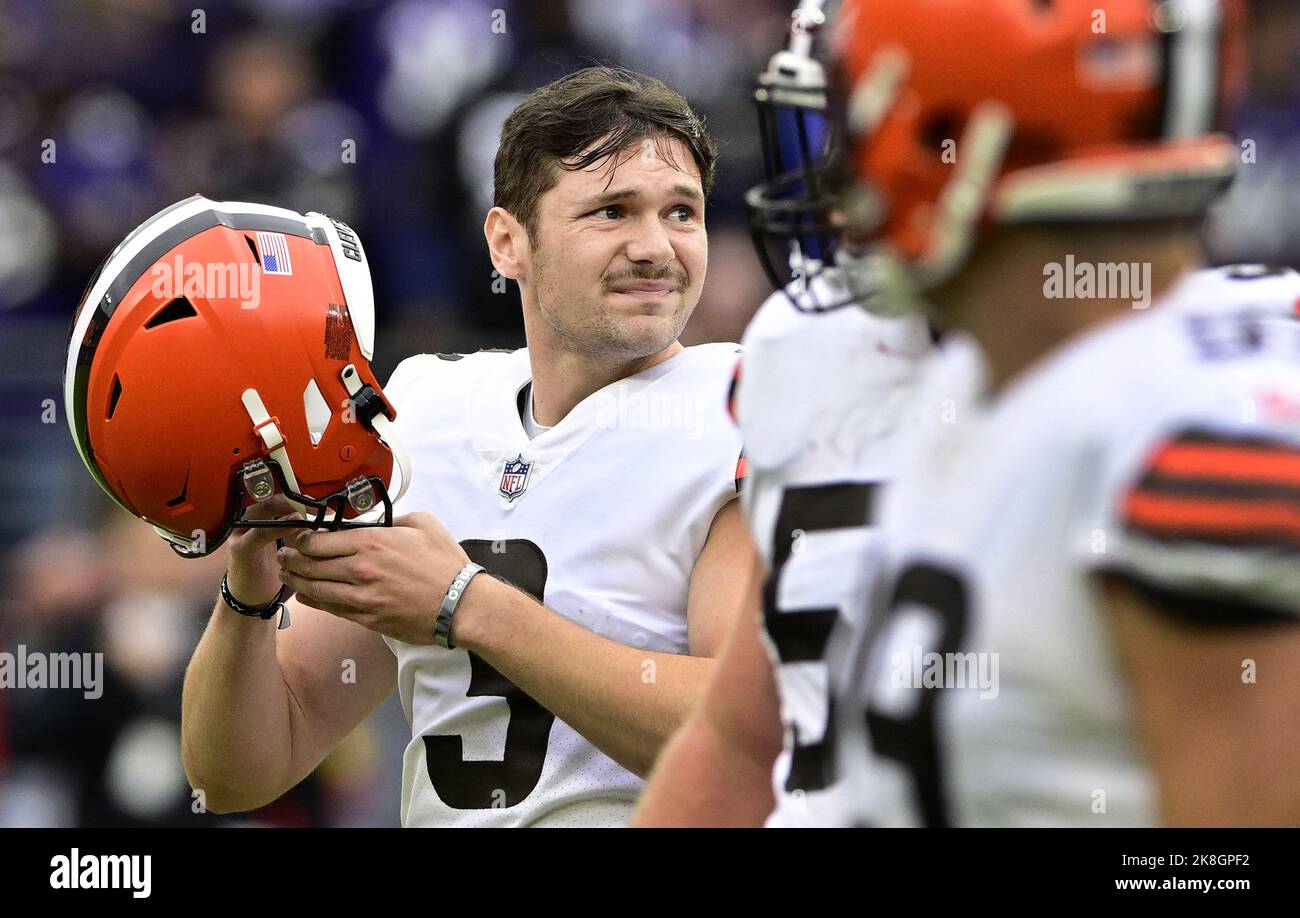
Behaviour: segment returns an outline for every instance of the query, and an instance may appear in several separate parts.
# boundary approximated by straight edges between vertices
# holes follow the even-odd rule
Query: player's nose
[[[669,265],[676,255],[670,238],[658,215],[652,215],[645,219],[637,221],[626,249],[628,257],[632,262],[656,267]]]

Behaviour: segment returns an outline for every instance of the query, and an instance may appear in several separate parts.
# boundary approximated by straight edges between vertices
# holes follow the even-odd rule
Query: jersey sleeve
[[[437,355],[427,354],[416,354],[400,361],[390,375],[388,381],[383,385],[384,392],[400,415],[404,398],[417,378],[430,370],[436,361],[448,359]],[[453,355],[458,360],[460,355]]]
[[[1281,373],[1244,368],[1212,378],[1212,388],[1192,381],[1181,405],[1178,393],[1166,392],[1172,410],[1147,411],[1147,417],[1113,431],[1091,457],[1097,464],[1082,476],[1090,526],[1080,535],[1085,566],[1125,579],[1161,601],[1161,607],[1181,617],[1218,624],[1300,617],[1300,363]]]

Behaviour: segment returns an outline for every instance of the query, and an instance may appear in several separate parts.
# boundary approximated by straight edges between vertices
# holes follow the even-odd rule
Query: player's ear
[[[493,207],[488,213],[483,227],[492,262],[501,276],[517,281],[525,275],[531,255],[531,246],[525,229],[509,212],[500,207]]]

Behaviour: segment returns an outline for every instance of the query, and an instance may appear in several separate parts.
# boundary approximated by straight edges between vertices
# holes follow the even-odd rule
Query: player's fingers
[[[357,609],[343,605],[318,601],[310,597],[299,594],[296,598],[301,604],[336,616],[358,622],[362,615]]]
[[[347,557],[359,553],[364,540],[367,536],[367,529],[345,529],[333,532],[325,531],[296,532],[286,540],[286,544],[311,557],[324,559]]]
[[[262,548],[278,539],[292,539],[301,529],[286,527],[255,527],[237,526],[232,529],[232,549],[245,554],[259,554]],[[284,521],[304,519],[302,515],[282,494],[278,494],[245,510],[243,518],[251,520],[267,520],[274,519]]]
[[[277,494],[264,501],[256,503],[244,510],[243,519],[257,520],[276,519],[297,511],[295,508],[283,494]]]
[[[329,581],[347,584],[356,584],[361,582],[354,573],[346,558],[317,558],[306,555],[292,547],[287,545],[276,552],[276,559],[281,569],[315,581]]]
[[[326,580],[317,580],[301,576],[290,571],[281,570],[280,580],[294,589],[299,599],[307,598],[317,603],[324,603],[355,608],[357,600],[356,585]]]
[[[265,546],[274,542],[278,539],[291,540],[296,534],[302,530],[295,527],[241,527],[233,544],[235,549],[244,553],[257,553]],[[302,519],[301,515],[295,512],[278,517],[278,519],[285,521]]]

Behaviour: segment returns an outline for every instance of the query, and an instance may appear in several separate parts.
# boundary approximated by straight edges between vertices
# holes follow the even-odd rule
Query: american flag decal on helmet
[[[293,272],[286,237],[282,233],[258,231],[256,235],[262,269],[265,274],[282,275],[291,276]]]

